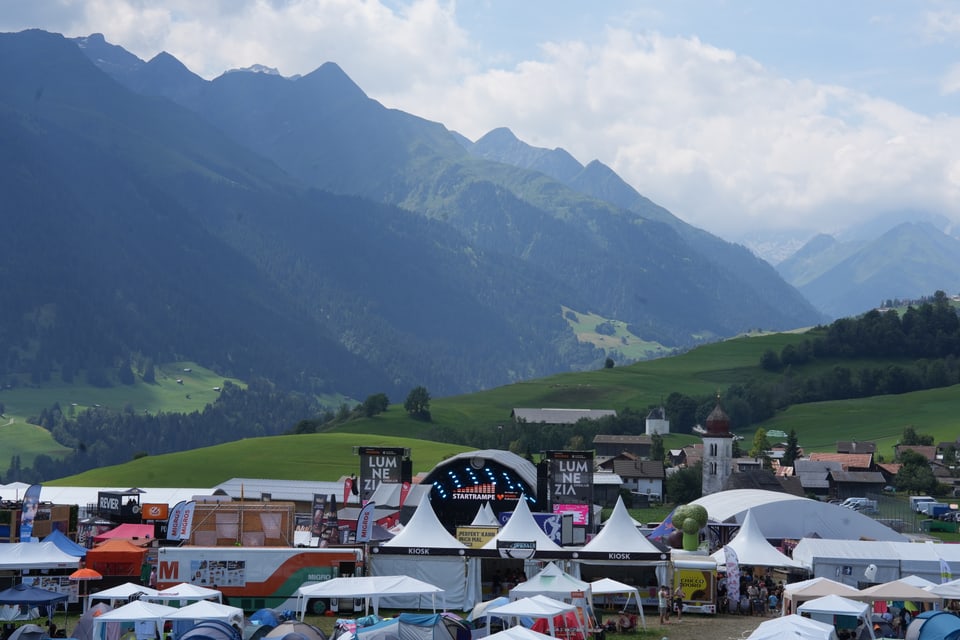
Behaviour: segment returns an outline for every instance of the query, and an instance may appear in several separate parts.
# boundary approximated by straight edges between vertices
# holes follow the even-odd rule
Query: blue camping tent
[[[79,557],[85,557],[87,553],[87,549],[73,541],[59,530],[55,529],[44,538],[42,542],[53,542],[55,546],[65,553],[72,556]]]
[[[924,611],[916,616],[909,626],[905,635],[908,640],[960,640],[960,618],[948,612],[942,611]]]

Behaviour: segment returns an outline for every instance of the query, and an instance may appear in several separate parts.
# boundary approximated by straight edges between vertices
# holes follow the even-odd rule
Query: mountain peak
[[[507,143],[518,143],[520,141],[510,129],[506,127],[498,127],[490,131],[477,140],[476,144],[486,143],[499,145]]]

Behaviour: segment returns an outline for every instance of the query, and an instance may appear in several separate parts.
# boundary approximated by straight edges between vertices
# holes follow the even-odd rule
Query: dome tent
[[[905,634],[906,640],[960,640],[960,618],[946,611],[926,611],[917,615],[911,622]]]
[[[237,628],[221,620],[206,620],[196,624],[184,632],[182,635],[178,636],[178,640],[242,640],[242,634]]]

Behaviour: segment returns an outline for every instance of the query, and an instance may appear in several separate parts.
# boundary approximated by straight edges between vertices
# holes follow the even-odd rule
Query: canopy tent
[[[447,532],[439,520],[430,502],[430,492],[423,492],[416,510],[402,531],[394,537],[375,548],[370,561],[370,573],[374,576],[388,576],[405,575],[439,587],[444,591],[444,606],[462,610],[470,609],[482,597],[480,558],[471,558],[458,554],[468,547]],[[409,596],[399,597],[393,596],[382,600],[380,604],[392,608],[417,608],[419,601]],[[428,555],[417,554],[412,555],[406,551],[412,548],[438,550]]]
[[[748,636],[746,640],[837,640],[836,628],[831,624],[794,614],[769,620],[762,623]]]
[[[760,528],[756,517],[749,510],[745,516],[739,530],[732,540],[726,545],[735,550],[739,564],[754,566],[771,567],[801,568],[800,564],[778,550],[768,542]],[[725,565],[726,561],[725,549],[721,548],[711,556],[719,565]]]
[[[867,603],[836,595],[829,595],[810,600],[798,606],[797,613],[809,615],[813,619],[830,624],[836,627],[842,618],[856,619],[857,624],[852,626],[864,625],[870,637],[874,637],[871,619],[871,607]]]
[[[939,584],[916,575],[911,575],[900,577],[900,581],[923,589],[928,589]]]
[[[784,588],[782,607],[782,611],[788,614],[792,613],[801,602],[829,595],[838,595],[851,598],[859,593],[858,589],[824,577],[818,577],[799,582],[787,584]]]
[[[302,586],[297,589],[297,609],[300,619],[304,619],[309,601],[316,598],[364,598],[366,611],[373,604],[374,613],[378,613],[381,598],[396,596],[414,596],[431,595],[432,610],[436,611],[435,595],[445,593],[442,588],[408,576],[397,575],[393,576],[371,576],[334,578],[326,581]]]
[[[189,583],[180,583],[166,589],[159,591],[154,594],[147,597],[147,600],[166,603],[173,602],[196,601],[205,600],[215,600],[219,603],[222,602],[222,594],[219,590],[200,586]]]
[[[550,562],[539,572],[525,581],[518,584],[508,592],[511,600],[538,595],[543,595],[562,602],[568,602],[578,607],[576,612],[580,626],[585,628],[591,625],[587,620],[588,615],[586,611],[593,612],[591,584],[564,572],[555,562]]]
[[[531,513],[525,496],[521,496],[510,518],[497,534],[481,548],[498,550],[498,541],[513,542],[535,542],[536,551],[560,551],[561,547],[551,540],[539,526]]]
[[[112,529],[98,535],[94,537],[94,542],[98,543],[113,539],[144,540],[153,539],[155,529],[153,524],[141,524],[123,523]]]
[[[45,605],[53,605],[59,602],[65,601],[70,597],[66,594],[52,591],[21,583],[13,586],[0,592],[0,604],[9,605],[19,605],[31,607]]]
[[[88,603],[87,607],[91,609],[91,605],[94,600],[107,601],[112,606],[116,606],[119,600],[125,602],[132,596],[140,593],[143,598],[148,598],[156,595],[159,592],[155,589],[135,583],[128,582],[93,593],[87,596]]]
[[[52,569],[76,569],[79,565],[79,558],[64,552],[53,542],[25,542],[21,543],[0,543],[0,571],[18,571]]]
[[[929,591],[900,580],[875,585],[861,590],[857,596],[851,596],[855,599],[867,601],[897,601],[930,602],[941,601],[941,597]]]
[[[91,635],[94,640],[106,640],[108,624],[119,626],[133,624],[139,626],[142,632],[137,635],[162,637],[163,627],[163,621],[176,611],[176,608],[154,603],[136,600],[123,606],[101,614],[93,619],[93,630]],[[114,633],[110,633],[111,638]]]
[[[546,620],[550,636],[557,637],[557,630],[555,622],[555,617],[570,613],[576,615],[576,606],[541,595],[537,595],[510,602],[505,605],[487,608],[484,612],[485,626],[489,631],[490,617],[497,617],[518,620],[523,617]],[[586,639],[586,626],[581,626],[580,631]]]
[[[629,604],[631,595],[635,598],[635,602],[638,609],[643,628],[646,629],[646,624],[641,599],[637,588],[609,578],[603,578],[590,583],[592,595],[613,595],[625,594],[627,598],[623,606],[623,610],[626,610]]]
[[[945,599],[956,600],[960,600],[960,579],[958,579],[939,584],[933,584],[930,586],[923,588],[926,590]]]
[[[519,625],[504,629],[504,630],[487,636],[487,640],[555,640],[550,636],[546,635]]]
[[[58,529],[54,529],[51,533],[44,538],[41,542],[50,542],[57,546],[62,551],[70,556],[81,557],[86,557],[87,549],[73,541]]]
[[[240,629],[244,628],[244,611],[239,608],[205,600],[199,600],[174,611],[165,619],[172,622],[174,637],[180,637],[187,631],[201,621],[217,620]]]
[[[142,567],[148,550],[135,545],[124,539],[111,539],[88,551],[86,558],[86,566],[95,570],[106,576],[140,576]]]
[[[582,548],[582,552],[622,553],[626,552],[633,554],[645,553],[662,555],[662,551],[643,534],[637,528],[633,519],[629,514],[623,502],[622,497],[618,497],[617,502],[610,516],[606,521],[602,529]]]

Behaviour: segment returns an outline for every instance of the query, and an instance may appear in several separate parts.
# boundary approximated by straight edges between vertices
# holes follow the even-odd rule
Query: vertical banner
[[[402,482],[401,471],[401,462],[408,453],[407,449],[400,447],[357,447],[360,458],[360,488],[359,495],[361,504],[365,504],[371,497],[377,488],[383,483],[398,484]]]
[[[940,558],[940,573],[941,583],[951,582],[952,578],[952,572],[949,564],[942,558]]]
[[[545,456],[549,466],[548,481],[549,511],[560,514],[569,512],[574,514],[574,525],[593,528],[591,508],[593,503],[593,491],[594,451],[547,451]]]
[[[727,596],[730,603],[739,602],[740,598],[740,570],[738,556],[734,549],[727,544],[723,547],[725,555]]]
[[[375,503],[371,501],[364,505],[359,514],[357,522],[356,539],[356,543],[368,542],[370,539],[374,522],[374,515]]]
[[[354,477],[348,477],[344,479],[343,499],[342,502],[346,507],[347,502],[348,504],[349,497],[353,489]]]
[[[325,523],[325,536],[329,545],[340,544],[340,536],[338,510],[336,498],[335,494],[330,494],[328,500]]]
[[[28,487],[24,494],[22,505],[22,509],[19,532],[19,541],[24,542],[32,541],[34,522],[36,518],[39,507],[40,499],[41,485],[35,484]]]
[[[186,501],[180,501],[172,508],[169,514],[167,524],[167,531],[166,540],[178,540],[177,536],[186,503]]]
[[[192,533],[192,523],[196,507],[196,501],[189,501],[184,506],[177,533],[177,540],[189,540]]]
[[[326,510],[327,496],[320,494],[314,494],[312,509],[311,537],[322,538],[326,521]]]
[[[411,482],[403,482],[401,485],[399,500],[399,507],[403,507],[406,500],[410,492],[411,486]]]

